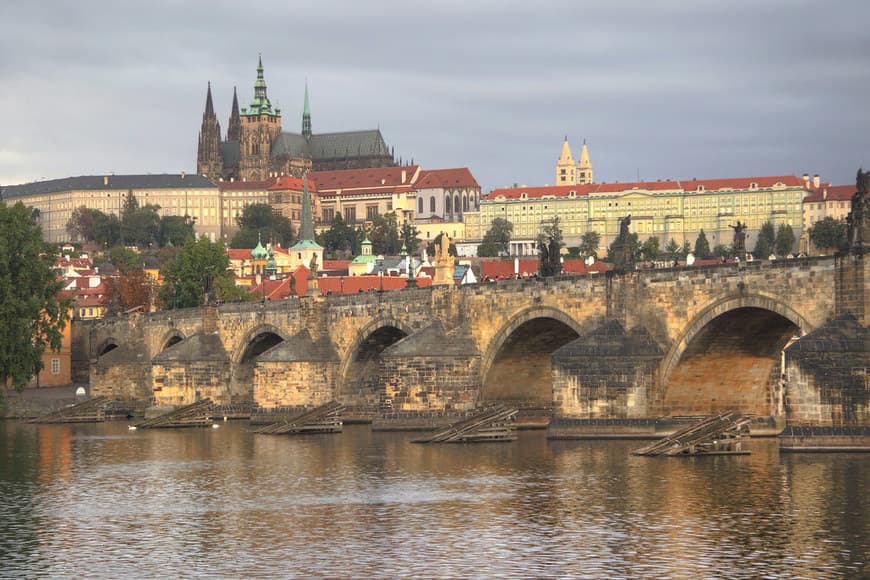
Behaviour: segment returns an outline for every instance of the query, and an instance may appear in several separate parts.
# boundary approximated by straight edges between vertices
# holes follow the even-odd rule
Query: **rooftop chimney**
[[[183,170],[180,175],[182,180],[185,179],[185,173]]]
[[[402,169],[401,174],[401,183],[404,184],[406,180],[406,170],[404,169]]]
[[[809,185],[809,175],[808,173],[804,173],[802,177],[805,183],[805,185]]]
[[[820,185],[820,178],[819,174],[815,174],[813,178],[813,183],[814,187],[818,188]]]
[[[108,186],[108,180],[109,180],[108,176],[104,176],[104,186]]]

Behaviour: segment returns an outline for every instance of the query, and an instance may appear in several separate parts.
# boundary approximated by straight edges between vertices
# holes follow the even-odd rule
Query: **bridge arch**
[[[249,362],[270,348],[287,339],[284,332],[271,324],[261,323],[247,331],[236,347],[232,359],[233,364],[244,364]]]
[[[345,404],[355,406],[369,406],[378,405],[382,388],[378,381],[378,375],[380,355],[383,350],[412,333],[414,329],[391,315],[381,315],[371,320],[358,330],[353,341],[342,355],[338,375],[340,380],[337,390],[339,398]]]
[[[118,339],[113,336],[110,336],[101,341],[96,349],[94,350],[95,358],[98,358],[103,356],[109,352],[119,347],[121,343]]]
[[[780,299],[761,294],[747,294],[723,298],[709,305],[696,315],[673,343],[660,364],[658,386],[665,414],[701,414],[730,410],[760,414],[775,414],[777,405],[770,387],[777,388],[779,371],[777,355],[792,336],[805,334],[814,329],[805,317]],[[723,388],[724,381],[733,386]]]
[[[514,314],[492,339],[485,350],[481,363],[481,400],[523,400],[532,405],[550,406],[552,402],[551,356],[554,351],[580,336],[582,329],[581,325],[565,312],[551,306],[532,306],[521,310]]]
[[[160,347],[158,352],[162,352],[186,338],[184,334],[180,330],[173,328],[166,332],[160,340]]]

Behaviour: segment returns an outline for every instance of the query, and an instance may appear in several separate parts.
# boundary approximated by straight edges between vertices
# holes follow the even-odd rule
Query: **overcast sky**
[[[598,181],[817,173],[826,181],[852,184],[858,166],[870,167],[870,3],[866,0],[686,0],[526,1],[490,0],[247,2],[1,0],[0,17],[0,185],[82,174],[195,172],[197,141],[208,80],[212,83],[216,109],[225,133],[234,84],[243,106],[252,100],[258,53],[262,52],[269,97],[283,109],[284,130],[300,132],[304,82],[309,79],[313,132],[379,128],[395,153],[429,168],[469,166],[485,190],[512,184],[551,185],[563,138],[567,136],[576,156],[585,137]]]

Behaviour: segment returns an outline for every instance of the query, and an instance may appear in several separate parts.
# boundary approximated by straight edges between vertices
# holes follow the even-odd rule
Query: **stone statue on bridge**
[[[747,224],[741,223],[738,219],[736,225],[730,225],[728,226],[734,230],[734,234],[732,248],[735,257],[743,261],[746,259],[746,249],[745,244],[746,236],[745,232],[747,228]]]
[[[629,227],[631,223],[631,213],[620,220],[620,229],[618,237],[613,243],[614,267],[617,271],[625,271],[633,268],[634,261],[634,257],[631,244]]]
[[[856,190],[851,199],[851,211],[847,217],[849,250],[860,250],[870,247],[870,209],[867,194],[870,187],[870,173],[859,168],[856,179]]]

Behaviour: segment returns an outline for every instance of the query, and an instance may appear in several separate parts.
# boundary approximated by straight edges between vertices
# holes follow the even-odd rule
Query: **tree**
[[[346,257],[359,254],[362,238],[360,232],[346,223],[340,213],[335,213],[329,229],[316,236],[318,243],[323,246],[326,254],[335,256],[339,253],[345,254]]]
[[[71,238],[78,241],[90,241],[94,239],[94,232],[95,220],[93,210],[88,209],[84,204],[74,209],[66,225],[66,229]]]
[[[248,204],[244,209],[243,214],[236,219],[240,230],[234,237],[230,244],[231,248],[251,248],[255,246],[258,236],[264,242],[272,242],[289,248],[293,241],[293,229],[291,221],[267,203]]]
[[[774,247],[777,254],[781,256],[786,256],[791,253],[795,242],[795,236],[793,230],[790,225],[783,223],[778,228],[774,244]]]
[[[388,213],[376,216],[373,221],[373,224],[369,233],[369,239],[372,243],[372,250],[374,255],[398,255],[401,247],[401,243],[396,215],[393,211]]]
[[[188,237],[195,237],[194,227],[194,223],[192,218],[185,216],[162,216],[159,223],[158,242],[161,247],[169,245],[182,246]]]
[[[231,301],[244,298],[248,294],[236,287],[232,275],[229,271],[229,259],[222,242],[211,242],[207,237],[203,236],[196,240],[189,237],[174,259],[165,266],[164,273],[164,282],[160,294],[161,301],[168,308],[201,307],[204,303],[206,287],[210,284],[218,300]]]
[[[809,238],[813,245],[818,249],[820,253],[824,253],[844,248],[847,242],[847,226],[845,222],[841,220],[837,220],[829,216],[815,223],[809,230]]]
[[[110,249],[108,253],[108,260],[114,265],[118,271],[126,273],[135,269],[141,267],[139,255],[134,251],[122,246],[118,246]]]
[[[585,232],[581,237],[581,243],[579,247],[579,252],[581,257],[587,257],[592,256],[597,259],[598,255],[598,249],[601,237],[599,233],[594,231]]]
[[[114,214],[105,214],[97,210],[93,210],[94,224],[93,241],[104,247],[110,247],[116,245],[120,242],[120,236],[121,232],[120,221]]]
[[[769,257],[774,250],[775,238],[775,232],[773,223],[767,220],[762,226],[757,239],[755,247],[753,251],[754,256],[761,259],[765,259]]]
[[[10,383],[19,391],[25,387],[28,381],[43,368],[42,357],[47,347],[55,351],[60,350],[63,330],[68,322],[71,305],[69,300],[58,298],[63,285],[57,278],[53,270],[53,255],[46,254],[41,231],[29,208],[19,202],[10,207],[0,201],[0,303],[0,326],[4,330],[0,334],[0,386]]]
[[[641,259],[641,246],[637,232],[627,234],[626,242],[630,249],[630,260],[633,264]],[[619,240],[615,239],[608,248],[606,261],[613,263],[615,259],[615,250],[614,246],[617,244]]]
[[[419,237],[420,232],[412,223],[407,222],[402,225],[401,232],[401,242],[407,249],[410,254],[414,254],[418,251],[421,241]]]
[[[510,254],[510,242],[513,232],[513,224],[509,221],[503,218],[495,218],[491,223],[490,229],[485,233],[481,244],[478,249],[478,256],[491,257]],[[480,254],[482,248],[485,254]]]
[[[723,244],[717,244],[713,249],[713,256],[720,258],[731,258],[734,254],[732,246]]]
[[[135,267],[120,272],[118,275],[108,278],[106,282],[110,296],[117,294],[119,304],[122,311],[126,311],[141,306],[145,312],[150,311],[152,299],[152,283],[142,267]]]
[[[695,243],[693,252],[696,257],[707,257],[711,255],[709,243],[706,237],[706,235],[703,229],[701,229]]]
[[[660,245],[659,238],[655,236],[652,236],[645,240],[641,246],[641,254],[644,260],[653,261],[659,258],[660,252]]]
[[[160,217],[158,212],[161,206],[149,204],[141,206],[131,189],[125,199],[121,214],[121,228],[120,235],[122,244],[134,244],[141,248],[147,247],[158,240],[160,228]]]

